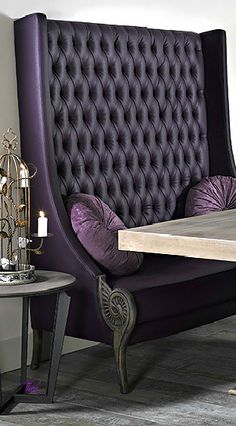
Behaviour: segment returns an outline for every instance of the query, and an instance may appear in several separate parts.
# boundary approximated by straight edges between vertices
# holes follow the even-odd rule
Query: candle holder
[[[51,233],[47,233],[47,235],[45,236],[40,236],[36,233],[34,233],[30,235],[34,238],[36,238],[40,239],[40,243],[39,243],[38,247],[34,248],[29,248],[30,251],[35,253],[39,255],[43,253],[42,250],[41,251],[44,241],[44,239],[52,237],[54,235]]]
[[[35,279],[34,271],[35,267],[30,264],[30,251],[40,254],[41,245],[36,249],[31,250],[30,245],[30,183],[32,178],[36,175],[37,171],[33,165],[27,165],[15,152],[18,143],[16,135],[11,128],[4,135],[1,143],[6,152],[0,158],[0,284],[15,284],[33,282]],[[30,167],[34,168],[30,174]]]

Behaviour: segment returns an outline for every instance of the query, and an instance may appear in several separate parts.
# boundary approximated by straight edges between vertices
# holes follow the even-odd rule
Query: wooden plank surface
[[[232,261],[236,261],[236,209],[205,215],[175,220],[134,228],[118,231],[118,248],[121,250],[176,255],[199,258]]]
[[[126,395],[119,394],[112,348],[102,344],[62,356],[54,404],[19,404],[13,408],[11,413],[0,417],[0,426],[38,426],[42,425],[73,426],[181,426],[236,426],[236,398],[228,394],[228,389],[235,386],[236,379],[235,340],[236,316],[229,318],[168,337],[129,346],[127,356],[129,377],[131,388],[135,385],[134,391]],[[43,392],[48,373],[48,362],[43,362],[38,370],[28,370],[28,380],[36,381],[36,386]],[[8,379],[10,387],[15,385],[19,372],[14,371],[4,376],[4,390]]]

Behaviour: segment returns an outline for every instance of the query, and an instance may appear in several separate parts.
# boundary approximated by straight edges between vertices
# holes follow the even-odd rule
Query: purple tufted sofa
[[[68,195],[79,192],[97,195],[115,211],[129,228],[183,216],[187,191],[205,176],[222,175],[236,176],[231,148],[227,88],[226,39],[224,30],[215,30],[200,34],[189,32],[47,20],[44,14],[33,14],[15,21],[15,40],[22,151],[25,160],[36,165],[39,170],[32,189],[32,202],[33,214],[39,209],[45,209],[49,217],[50,230],[55,236],[46,242],[44,255],[33,258],[36,267],[70,272],[79,278],[71,292],[72,299],[67,326],[67,335],[106,343],[114,346],[117,370],[122,393],[128,391],[125,357],[127,345],[168,335],[204,324],[236,313],[236,271],[233,263],[211,261],[169,256],[146,255],[141,270],[133,275],[120,277],[110,276],[93,261],[80,244],[73,232],[64,204]],[[32,325],[35,332],[35,357],[39,353],[40,343],[36,338],[43,331],[52,329],[55,298],[47,295],[31,302]]]

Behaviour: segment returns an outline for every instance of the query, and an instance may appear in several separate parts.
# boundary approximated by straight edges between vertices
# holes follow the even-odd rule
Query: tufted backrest
[[[200,35],[190,32],[165,31],[142,28],[55,21],[48,20],[49,77],[52,113],[54,147],[61,193],[67,195],[76,192],[88,193],[97,195],[113,209],[128,226],[136,226],[169,219],[173,217],[178,199],[184,190],[199,181],[208,174],[208,151],[206,114],[204,94],[204,67]]]

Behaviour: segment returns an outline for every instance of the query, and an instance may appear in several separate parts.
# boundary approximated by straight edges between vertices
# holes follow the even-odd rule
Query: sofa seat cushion
[[[130,276],[116,277],[112,276],[108,278],[109,285],[113,288],[125,288],[132,292],[136,302],[138,311],[138,322],[141,323],[171,316],[177,315],[209,305],[220,303],[236,297],[236,274],[235,263],[231,262],[227,262],[187,258],[178,256],[156,255],[144,255],[144,261],[140,271]]]

